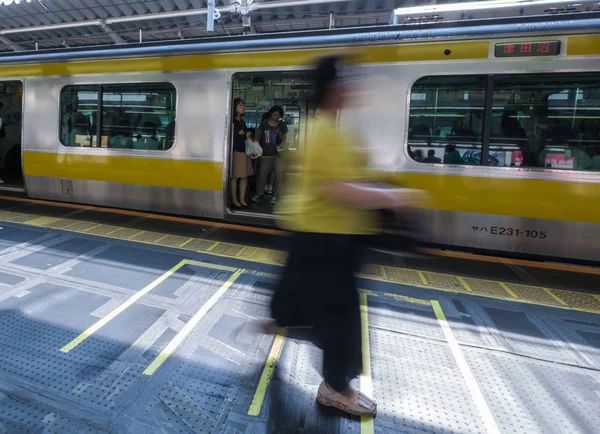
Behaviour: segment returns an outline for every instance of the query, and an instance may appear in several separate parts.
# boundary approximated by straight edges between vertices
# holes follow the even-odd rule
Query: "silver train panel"
[[[208,218],[223,219],[222,207],[223,203],[223,193],[210,191],[176,188],[138,185],[79,180],[63,180],[55,178],[39,177],[33,176],[28,178],[29,196],[33,198],[96,205],[101,205],[110,207],[148,211],[160,213],[185,215]]]
[[[118,155],[176,159],[193,159],[222,162],[225,148],[226,117],[228,104],[227,97],[227,71],[209,70],[203,71],[152,73],[136,73],[26,78],[25,83],[25,100],[23,118],[23,124],[30,127],[24,129],[24,150],[40,150],[52,152],[97,155]],[[82,148],[65,147],[59,143],[59,128],[60,112],[59,101],[61,90],[67,85],[140,83],[138,82],[169,82],[175,86],[177,99],[176,116],[176,140],[172,149],[167,151],[152,151]]]
[[[223,162],[226,151],[226,142],[227,86],[227,71],[113,74],[96,76],[48,77],[26,79],[23,119],[24,128],[23,151],[38,151],[65,154],[105,155],[168,159],[195,160]],[[61,90],[68,85],[115,83],[133,83],[138,82],[170,82],[175,86],[177,93],[176,126],[176,142],[170,151],[151,151],[115,149],[66,147],[59,143],[60,110],[59,101]],[[26,176],[27,193],[31,197],[136,209],[177,214],[217,218],[223,218],[224,201],[222,193],[184,189],[160,188],[147,186],[72,180],[74,191],[72,195],[64,195],[62,187],[63,181],[56,179],[43,179]]]
[[[427,241],[439,244],[489,250],[584,260],[597,261],[600,256],[600,225],[580,222],[572,222],[470,213],[460,213],[444,211],[432,211]]]

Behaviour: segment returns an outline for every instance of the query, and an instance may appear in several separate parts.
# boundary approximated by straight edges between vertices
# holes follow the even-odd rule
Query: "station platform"
[[[60,205],[13,197],[0,197],[0,433],[309,433],[596,433],[600,420],[600,268],[483,257],[447,252],[429,260],[370,252],[360,278],[365,365],[356,385],[378,402],[378,417],[360,420],[319,406],[315,399],[320,377],[321,351],[313,343],[293,336],[267,336],[258,332],[256,324],[268,317],[270,298],[285,259],[288,237],[274,230],[82,206]]]

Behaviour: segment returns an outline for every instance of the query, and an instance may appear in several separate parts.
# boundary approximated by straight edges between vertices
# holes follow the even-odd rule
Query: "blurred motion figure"
[[[320,113],[316,119],[314,133],[302,156],[302,171],[292,192],[283,196],[277,211],[283,214],[282,225],[294,234],[287,264],[271,304],[272,322],[265,326],[266,333],[284,333],[287,327],[311,327],[317,341],[324,350],[323,373],[324,379],[318,390],[317,400],[323,405],[337,408],[347,413],[358,416],[375,416],[378,408],[374,401],[349,385],[350,381],[361,373],[362,366],[361,323],[359,297],[355,275],[361,267],[363,246],[368,235],[376,234],[377,210],[398,209],[420,198],[415,190],[380,188],[368,183],[365,156],[357,151],[355,135],[349,131],[336,131],[336,116],[347,105],[349,86],[340,73],[344,60],[341,56],[329,56],[319,60],[314,72],[316,98]]]

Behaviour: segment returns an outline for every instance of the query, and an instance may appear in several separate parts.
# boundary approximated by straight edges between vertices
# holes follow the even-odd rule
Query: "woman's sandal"
[[[324,406],[336,408],[352,415],[362,417],[362,416],[371,417],[375,417],[377,412],[377,404],[363,394],[359,392],[359,395],[356,401],[352,404],[348,405],[340,401],[341,394],[330,389],[327,385],[325,381],[323,381],[318,389],[317,401]]]

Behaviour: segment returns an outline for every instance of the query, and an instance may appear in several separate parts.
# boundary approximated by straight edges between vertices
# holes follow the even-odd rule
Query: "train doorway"
[[[14,80],[16,81],[0,81],[0,173],[0,190],[9,191],[25,191],[22,163],[22,136],[23,82]]]
[[[241,99],[244,103],[243,119],[248,137],[259,144],[263,152],[261,156],[253,159],[243,156],[245,139],[233,144],[236,131],[230,130],[230,177],[227,192],[227,219],[250,222],[259,219],[271,218],[280,195],[290,194],[297,174],[296,166],[299,155],[310,132],[312,123],[311,118],[315,110],[314,93],[314,84],[307,71],[282,71],[278,72],[245,72],[235,74],[232,78],[233,95],[232,102]]]

